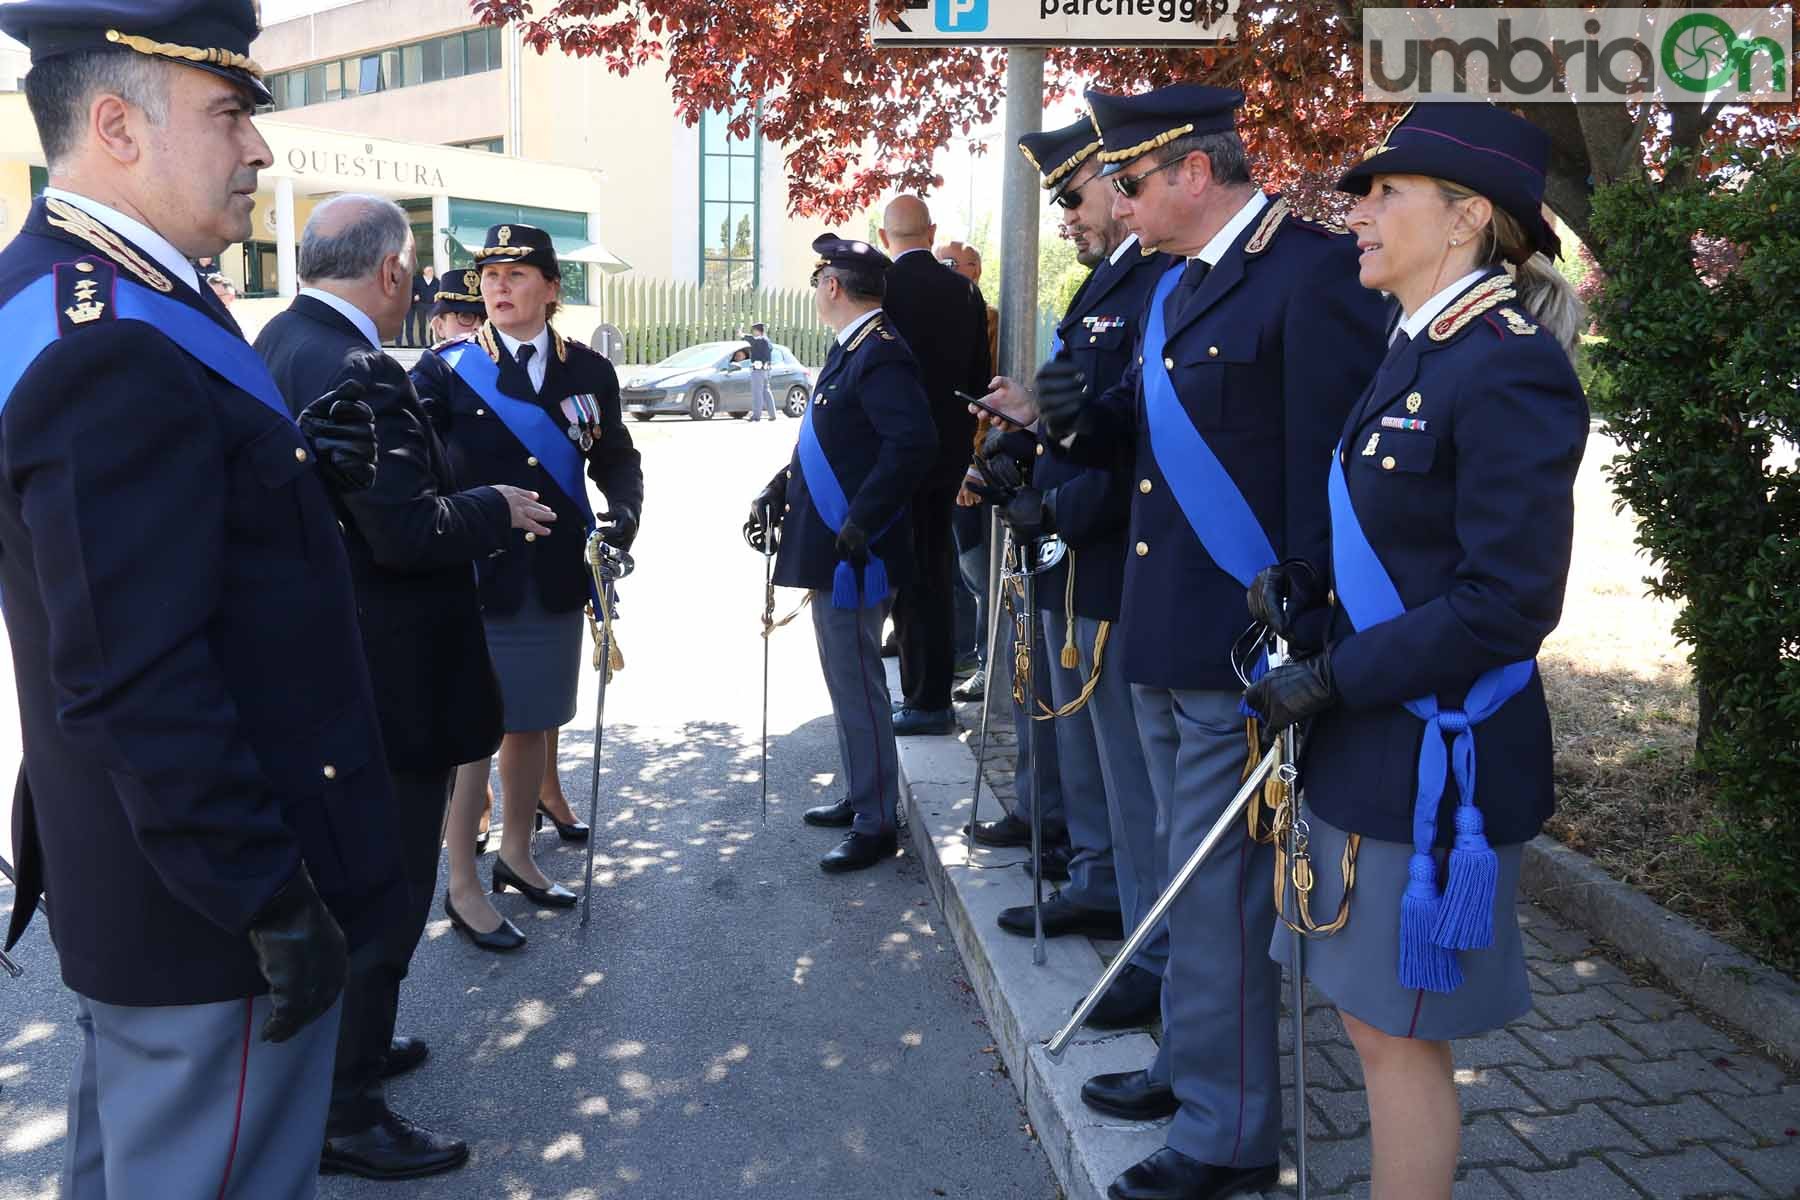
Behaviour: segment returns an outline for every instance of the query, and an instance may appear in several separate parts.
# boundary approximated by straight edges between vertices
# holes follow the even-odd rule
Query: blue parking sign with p
[[[935,0],[935,23],[939,32],[982,32],[988,27],[988,0]]]

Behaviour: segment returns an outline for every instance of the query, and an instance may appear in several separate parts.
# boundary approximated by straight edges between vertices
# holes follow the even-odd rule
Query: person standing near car
[[[753,422],[761,419],[765,410],[770,421],[775,421],[776,412],[769,384],[769,373],[773,358],[773,349],[766,335],[766,324],[759,322],[751,326],[750,336],[744,339],[749,348],[749,359],[751,375],[751,410],[749,420]]]

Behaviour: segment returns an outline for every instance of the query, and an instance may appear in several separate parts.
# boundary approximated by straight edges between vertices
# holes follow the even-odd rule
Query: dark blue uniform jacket
[[[1074,570],[1073,610],[1077,615],[1100,620],[1119,619],[1132,485],[1132,448],[1121,443],[1110,466],[1085,466],[1040,447],[1033,481],[1053,509],[1055,530],[1071,551],[1037,583],[1039,605],[1059,611],[1064,607],[1069,571]],[[1146,306],[1159,278],[1176,260],[1167,254],[1144,255],[1134,242],[1116,262],[1102,261],[1083,284],[1056,329],[1063,346],[1055,358],[1073,362],[1084,371],[1097,395],[1116,385],[1133,362]]]
[[[917,364],[907,346],[879,314],[856,331],[847,347],[834,342],[814,391],[811,416],[819,442],[849,502],[850,519],[870,535],[872,552],[884,561],[893,588],[911,581],[914,571],[908,502],[931,468],[939,443]],[[815,509],[796,452],[789,466],[776,480],[785,488],[786,502],[774,579],[780,586],[831,590],[837,558],[836,536]]]
[[[1400,704],[1433,693],[1444,707],[1457,707],[1477,677],[1493,667],[1532,658],[1559,620],[1571,551],[1574,481],[1588,433],[1587,405],[1567,356],[1549,332],[1537,331],[1498,273],[1475,285],[1382,368],[1343,429],[1342,462],[1359,522],[1408,609],[1403,616],[1358,633],[1340,608],[1331,623],[1334,672],[1343,702],[1317,719],[1305,746],[1303,772],[1308,801],[1329,823],[1382,840],[1409,842],[1421,723]],[[1519,843],[1535,835],[1553,808],[1551,730],[1541,682],[1535,676],[1527,687],[1476,728],[1477,796],[1491,843]],[[1451,842],[1458,789],[1449,778],[1437,829],[1440,844]],[[1424,421],[1424,429],[1384,428],[1383,419]]]
[[[426,351],[411,374],[417,391],[447,445],[452,472],[460,479],[512,485],[533,491],[558,514],[552,534],[527,541],[522,530],[509,532],[506,553],[480,561],[480,597],[485,612],[492,615],[514,615],[523,603],[528,581],[535,580],[541,602],[551,613],[580,609],[589,599],[592,584],[584,556],[588,498],[567,495],[510,430],[435,351]],[[499,389],[507,396],[541,405],[560,429],[568,425],[559,406],[565,397],[591,394],[599,404],[603,426],[586,456],[587,473],[605,496],[610,507],[623,507],[641,515],[644,489],[639,455],[622,421],[616,372],[606,358],[578,342],[568,341],[552,330],[550,356],[542,390],[534,395],[527,375],[488,324],[471,337],[499,364]]]
[[[1185,306],[1166,320],[1165,358],[1180,402],[1255,514],[1277,556],[1320,557],[1328,539],[1325,470],[1348,408],[1380,363],[1387,304],[1358,283],[1355,240],[1287,215],[1285,202],[1273,198],[1229,248]],[[1229,660],[1232,646],[1248,626],[1244,585],[1215,564],[1187,523],[1152,455],[1139,382],[1141,364],[1135,361],[1119,384],[1089,406],[1067,453],[1083,462],[1105,462],[1123,440],[1136,443],[1120,647],[1122,669],[1132,683],[1171,689],[1241,690]]]
[[[506,498],[490,486],[459,491],[444,448],[422,411],[401,367],[390,360],[386,365],[400,392],[363,396],[374,405],[380,465],[373,488],[336,497],[356,591],[363,642],[375,690],[390,766],[399,771],[433,771],[484,758],[497,749],[502,733],[501,695],[487,648],[472,564],[504,549],[513,537]],[[371,348],[350,320],[319,300],[303,294],[264,328],[256,343],[294,415],[342,381],[347,355]]]
[[[215,375],[148,323],[112,319],[65,325],[21,377],[0,417],[0,573],[22,720],[26,784],[13,820],[20,878],[8,944],[24,930],[42,890],[52,899],[52,931],[67,986],[101,1002],[140,1005],[213,1003],[266,991],[245,933],[251,920],[303,863],[354,945],[377,932],[383,908],[402,899],[394,807],[339,523],[308,446],[291,420]],[[143,278],[76,236],[50,227],[42,200],[0,258],[0,303],[63,263],[91,255],[99,297],[110,297],[112,272]],[[223,307],[167,279],[174,296],[237,333]]]

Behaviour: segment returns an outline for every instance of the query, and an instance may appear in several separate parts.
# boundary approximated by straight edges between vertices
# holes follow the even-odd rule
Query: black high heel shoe
[[[565,823],[559,820],[540,802],[536,816],[536,830],[541,831],[546,817],[554,825],[562,841],[577,843],[586,842],[591,834],[590,827],[578,819]]]
[[[494,930],[484,933],[476,930],[465,921],[455,909],[447,892],[444,898],[444,909],[454,928],[467,935],[473,944],[479,948],[495,952],[504,952],[518,949],[526,943],[526,936],[507,919],[502,916],[500,926]]]
[[[541,907],[573,908],[578,900],[576,894],[559,884],[553,882],[546,888],[539,888],[523,880],[497,852],[493,867],[492,892],[497,895],[510,886]]]

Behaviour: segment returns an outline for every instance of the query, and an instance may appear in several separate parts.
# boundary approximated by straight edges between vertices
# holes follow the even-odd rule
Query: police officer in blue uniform
[[[821,859],[822,870],[835,873],[867,868],[895,855],[899,768],[890,699],[880,657],[880,629],[893,590],[914,578],[908,500],[932,467],[938,441],[917,362],[904,341],[889,327],[881,305],[889,259],[866,243],[825,234],[812,243],[818,258],[812,279],[819,316],[837,333],[801,427],[794,456],[753,501],[746,531],[757,547],[765,525],[779,532],[774,583],[810,590],[815,635],[833,709],[847,794],[836,803],[809,810],[802,818],[809,824],[850,829],[842,841]]]
[[[1290,556],[1318,554],[1326,538],[1324,471],[1342,418],[1379,359],[1385,305],[1357,284],[1353,241],[1293,217],[1286,201],[1255,188],[1233,123],[1241,93],[1184,83],[1132,98],[1088,93],[1116,213],[1147,248],[1184,256],[1186,264],[1163,275],[1149,301],[1137,361],[1120,383],[1097,399],[1080,363],[1052,362],[1038,374],[1039,407],[1057,450],[1083,462],[1107,463],[1122,444],[1136,448],[1118,663],[1130,681],[1172,874],[1184,863],[1235,793],[1245,761],[1246,730],[1231,650],[1246,626],[1242,594],[1259,570]],[[1163,997],[1164,1037],[1149,1070],[1094,1077],[1083,1089],[1084,1100],[1104,1112],[1139,1118],[1174,1114],[1167,1147],[1121,1174],[1108,1194],[1121,1200],[1211,1198],[1268,1185],[1276,1176],[1282,1113],[1276,1050],[1278,970],[1262,952],[1274,920],[1265,887],[1274,852],[1239,823],[1173,904]]]
[[[1159,895],[1164,869],[1155,834],[1156,814],[1128,682],[1105,648],[1117,637],[1129,518],[1132,446],[1121,443],[1109,465],[1085,466],[1049,452],[1041,437],[1015,434],[1034,463],[1031,486],[1007,496],[1004,512],[1021,536],[1053,532],[1067,545],[1066,555],[1036,585],[1050,655],[1044,666],[1059,713],[1055,732],[1067,822],[1073,845],[1069,884],[1044,907],[1045,932],[1119,936],[1120,918],[1135,927]],[[1149,253],[1111,212],[1112,189],[1100,177],[1100,137],[1086,116],[1067,127],[1021,137],[1020,151],[1038,168],[1082,264],[1093,268],[1060,321],[1052,346],[1054,359],[1075,364],[1100,392],[1119,382],[1134,359],[1142,313],[1153,288],[1174,262],[1168,254]],[[1089,1018],[1100,1029],[1141,1024],[1157,1015],[1167,944],[1166,929],[1148,943]],[[1031,909],[1023,906],[1001,913],[1000,926],[1029,937],[1034,931]],[[998,406],[1016,400],[1019,384],[1002,378],[987,401]]]
[[[530,837],[549,775],[554,784],[556,731],[574,715],[583,654],[584,609],[593,593],[584,553],[587,535],[598,527],[613,546],[628,551],[636,537],[645,492],[640,457],[623,422],[616,371],[604,355],[562,336],[551,323],[560,302],[562,271],[549,233],[519,222],[493,225],[475,256],[487,321],[469,338],[424,353],[412,374],[414,386],[444,442],[456,478],[481,479],[535,493],[556,515],[547,534],[515,528],[504,552],[479,562],[479,589],[487,641],[501,685],[505,731],[499,765],[506,819],[493,867],[494,891],[511,887],[542,907],[573,907],[576,895],[544,874],[533,859]],[[447,837],[453,841],[445,915],[479,947],[496,951],[516,950],[526,940],[485,898],[474,875],[475,826],[485,797],[464,770],[453,797]],[[587,503],[586,480],[599,486],[609,508],[598,520]],[[565,840],[585,840],[591,832],[578,821],[562,822],[551,812]]]
[[[1280,629],[1301,612],[1329,620],[1323,646],[1297,630],[1292,641],[1318,653],[1265,675],[1247,697],[1277,727],[1312,718],[1300,765],[1315,882],[1305,913],[1287,913],[1312,933],[1347,911],[1343,926],[1306,949],[1308,976],[1336,1005],[1361,1059],[1370,1099],[1375,1194],[1448,1200],[1456,1168],[1461,1121],[1448,1041],[1494,1030],[1529,1011],[1531,998],[1515,908],[1522,843],[1537,833],[1554,805],[1551,726],[1534,655],[1559,620],[1573,537],[1573,485],[1588,433],[1588,411],[1570,359],[1582,321],[1570,288],[1550,263],[1558,242],[1541,212],[1549,138],[1524,120],[1488,105],[1420,104],[1338,186],[1362,197],[1350,214],[1364,286],[1392,293],[1405,313],[1386,358],[1343,427],[1330,479],[1331,550],[1308,568],[1275,568],[1254,581],[1251,612]],[[1343,861],[1354,864],[1354,886],[1346,901]],[[1287,960],[1285,929],[1271,952]]]
[[[80,1050],[70,1094],[64,1197],[194,1196],[302,1198],[314,1194],[347,952],[375,936],[404,891],[388,774],[341,535],[328,488],[366,487],[375,474],[373,416],[357,401],[307,407],[297,427],[267,371],[188,261],[249,237],[257,175],[271,156],[250,115],[270,98],[246,52],[258,29],[250,0],[29,0],[0,9],[0,30],[28,45],[34,63],[24,85],[49,165],[50,185],[0,257],[0,571],[26,750],[14,835],[20,878],[7,944],[15,942],[47,894],[64,981],[75,993]]]

